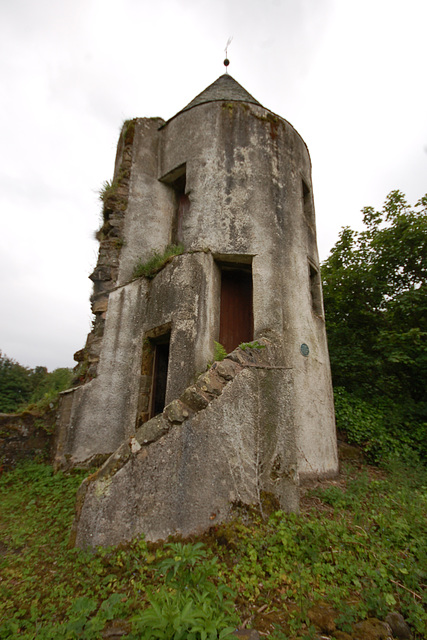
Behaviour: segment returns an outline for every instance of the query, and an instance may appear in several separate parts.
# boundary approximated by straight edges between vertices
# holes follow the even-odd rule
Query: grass
[[[67,548],[74,507],[75,493],[84,473],[53,474],[50,466],[32,461],[0,476],[0,638],[42,639],[70,638],[99,639],[103,629],[119,628],[127,639],[206,638],[229,638],[232,629],[243,623],[276,640],[333,636],[339,631],[350,633],[355,623],[373,616],[383,620],[389,611],[401,611],[416,639],[426,638],[427,617],[427,470],[418,466],[406,467],[396,464],[383,470],[368,466],[360,471],[350,467],[338,480],[321,483],[303,497],[300,515],[277,512],[264,521],[256,510],[241,509],[241,517],[232,523],[213,527],[207,534],[191,541],[148,544],[141,538],[113,549],[101,549],[95,554]]]
[[[139,262],[134,269],[133,273],[133,277],[136,278],[143,276],[152,279],[174,256],[181,255],[185,250],[182,245],[168,245],[162,254],[156,251],[155,251],[146,262]]]
[[[112,197],[116,195],[118,185],[116,181],[105,180],[99,192],[99,199],[105,204]]]

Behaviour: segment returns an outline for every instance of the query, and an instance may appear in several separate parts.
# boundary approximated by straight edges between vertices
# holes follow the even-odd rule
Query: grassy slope
[[[242,511],[241,518],[233,524],[216,527],[200,539],[206,552],[193,541],[191,545],[147,545],[142,539],[122,548],[103,550],[96,555],[66,548],[73,514],[74,497],[83,473],[53,475],[49,465],[30,463],[0,477],[0,638],[98,638],[102,629],[116,626],[134,638],[172,638],[164,619],[169,615],[171,625],[215,629],[244,625],[258,629],[265,636],[279,640],[285,638],[346,637],[341,632],[351,632],[355,622],[374,616],[383,620],[389,611],[401,611],[417,639],[426,637],[427,534],[427,474],[424,468],[396,467],[385,472],[372,467],[350,468],[334,482],[322,483],[304,495],[300,516],[276,513],[263,521],[257,512]],[[220,592],[223,583],[231,587],[232,595]],[[151,619],[144,618],[150,599],[156,609],[149,608]],[[182,638],[203,637],[183,632]],[[156,624],[159,628],[156,635],[149,634]],[[165,586],[165,576],[172,579]],[[182,620],[183,609],[188,621]]]

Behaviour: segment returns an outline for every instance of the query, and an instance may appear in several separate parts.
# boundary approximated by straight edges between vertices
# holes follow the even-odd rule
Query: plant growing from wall
[[[117,192],[118,182],[115,180],[111,181],[105,180],[99,192],[99,197],[101,201],[105,204],[111,198],[115,196]]]
[[[130,170],[128,166],[121,166],[116,176],[112,181],[105,180],[99,192],[99,197],[103,204],[103,219],[106,223],[113,211],[120,212],[125,212],[127,205],[127,194],[122,188],[126,186],[130,176]]]
[[[140,261],[135,267],[133,273],[133,278],[137,278],[143,276],[147,278],[152,279],[159,271],[163,269],[166,264],[174,257],[184,253],[184,246],[179,244],[180,245],[168,245],[162,254],[157,251],[153,252],[148,260],[144,262]]]
[[[251,342],[246,342],[239,344],[239,348],[245,351],[249,349],[264,349],[265,345],[260,344],[259,341],[256,340]]]
[[[225,359],[228,355],[226,350],[224,346],[220,343],[216,341],[214,341],[214,354],[213,359],[208,361],[207,366],[207,371],[214,363],[215,362],[219,362]],[[200,374],[198,374],[196,378],[197,379],[198,378]]]
[[[123,138],[125,146],[133,144],[134,136],[135,132],[136,118],[132,119],[128,119],[123,122],[122,131]]]
[[[216,341],[214,341],[214,361],[221,361],[225,359],[227,355],[227,352],[224,346],[220,343]]]

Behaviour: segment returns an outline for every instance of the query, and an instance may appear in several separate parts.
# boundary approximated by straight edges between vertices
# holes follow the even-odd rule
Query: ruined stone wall
[[[292,372],[275,363],[277,350],[273,343],[263,341],[263,349],[236,350],[222,362],[216,363],[179,397],[165,407],[163,413],[142,425],[131,439],[124,442],[99,471],[84,482],[79,491],[72,541],[80,547],[117,544],[143,533],[148,540],[166,539],[170,535],[189,535],[203,532],[211,526],[233,517],[233,507],[238,504],[258,505],[262,513],[264,501],[274,499],[284,510],[298,510],[298,474],[295,463],[296,456],[292,412]]]
[[[138,119],[121,135],[115,173],[118,200],[106,198],[108,206],[101,234],[100,257],[95,271],[93,305],[96,318],[84,355],[89,366],[84,381],[97,374],[63,401],[68,418],[62,422],[58,465],[86,464],[100,455],[107,456],[128,439],[147,416],[146,400],[150,382],[143,352],[144,341],[166,325],[170,334],[170,357],[166,399],[167,403],[178,397],[212,357],[214,340],[219,338],[220,266],[245,264],[252,269],[254,338],[271,340],[281,361],[276,365],[292,371],[292,411],[295,434],[295,459],[300,476],[334,474],[337,464],[332,391],[322,305],[311,180],[311,162],[305,143],[289,123],[258,105],[235,102],[215,102],[200,105],[183,112],[165,124],[161,119]],[[154,251],[163,251],[173,238],[173,224],[177,200],[173,185],[175,177],[184,175],[189,207],[182,222],[183,255],[174,257],[154,278],[132,279],[137,262],[147,260]],[[275,407],[278,411],[284,401],[278,391]]]
[[[94,317],[92,329],[87,338],[85,347],[75,354],[74,358],[79,364],[76,371],[76,378],[80,384],[96,378],[105,324],[109,295],[116,286],[117,282],[121,251],[125,241],[124,234],[124,227],[125,213],[128,205],[130,177],[133,158],[133,148],[136,120],[129,120],[124,123],[119,139],[117,150],[114,174],[111,182],[106,181],[100,193],[100,198],[102,202],[102,224],[96,235],[99,245],[98,259],[94,270],[89,277],[93,283],[93,292],[91,296],[91,307]]]
[[[153,328],[168,325],[171,329],[169,376],[166,401],[169,402],[180,395],[198,373],[205,370],[208,362],[212,357],[213,342],[210,338],[217,324],[218,301],[213,299],[215,287],[214,261],[210,253],[196,252],[175,257],[151,282],[145,278],[140,278],[111,292],[101,351],[97,377],[72,391],[62,394],[61,421],[58,428],[60,433],[56,459],[57,466],[89,465],[103,456],[111,454],[124,440],[134,434],[138,420],[139,398],[145,384],[142,355],[144,342]]]
[[[44,414],[42,419],[37,415],[28,412],[16,414],[0,414],[0,474],[4,471],[11,469],[19,462],[30,459],[39,459],[50,460],[54,443],[54,426],[56,418],[56,409]]]

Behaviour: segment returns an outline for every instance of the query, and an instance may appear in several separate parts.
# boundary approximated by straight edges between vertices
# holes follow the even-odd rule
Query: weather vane
[[[229,66],[230,62],[228,58],[227,49],[228,51],[228,46],[231,44],[233,37],[230,37],[227,42],[225,49],[225,54],[224,65],[226,68],[226,73],[228,73],[228,71],[227,67]]]

